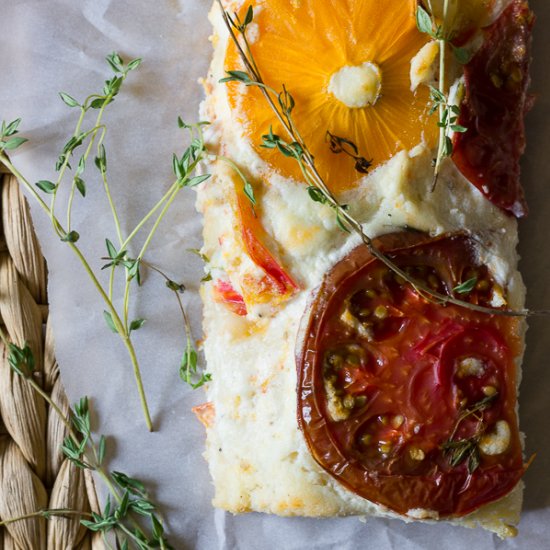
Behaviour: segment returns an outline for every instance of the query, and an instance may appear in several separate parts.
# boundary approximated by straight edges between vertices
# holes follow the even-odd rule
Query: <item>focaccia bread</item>
[[[322,178],[380,252],[412,280],[420,280],[435,291],[480,308],[438,303],[384,264],[341,219],[304,177],[299,163],[274,142],[280,137],[291,143],[260,90],[242,77],[246,71],[216,1],[212,9],[214,58],[205,84],[206,98],[201,108],[211,149],[219,156],[207,168],[214,176],[198,188],[197,207],[204,217],[204,252],[211,277],[203,284],[205,355],[212,381],[207,384],[207,402],[196,411],[207,427],[206,456],[215,487],[214,505],[235,513],[254,511],[290,516],[374,515],[405,520],[446,521],[470,527],[479,525],[504,537],[514,535],[521,508],[524,463],[517,414],[517,392],[525,329],[524,319],[502,313],[523,310],[525,290],[517,266],[517,218],[527,212],[519,180],[519,159],[524,147],[523,116],[529,104],[527,95],[530,34],[533,18],[526,1],[451,0],[445,24],[454,31],[446,60],[448,135],[454,154],[442,160],[436,186],[433,173],[440,137],[433,90],[439,86],[441,42],[418,30],[416,2],[400,0],[257,0],[223,3],[226,12],[239,14],[258,70],[288,108]],[[438,22],[443,2],[431,2],[429,6]]]

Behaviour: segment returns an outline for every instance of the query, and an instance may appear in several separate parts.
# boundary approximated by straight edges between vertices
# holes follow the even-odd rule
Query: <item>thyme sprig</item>
[[[475,436],[471,438],[452,441],[447,441],[442,447],[443,450],[449,462],[450,466],[454,468],[467,461],[468,473],[473,474],[480,464],[479,436]]]
[[[62,509],[46,508],[16,517],[10,518],[0,521],[0,526],[3,526],[29,519],[38,518],[43,518],[49,520],[55,517],[68,518],[76,516],[81,517],[92,517],[92,513],[68,509]]]
[[[461,283],[455,287],[453,288],[453,292],[455,292],[459,294],[468,294],[473,291],[476,286],[478,280],[477,277],[473,277]]]
[[[331,191],[317,169],[314,159],[295,122],[292,115],[295,104],[294,98],[283,84],[280,92],[265,83],[257,65],[246,34],[247,28],[253,20],[253,8],[249,6],[244,22],[237,13],[232,15],[224,8],[221,0],[216,0],[220,8],[223,19],[231,40],[237,49],[245,70],[226,70],[227,76],[219,81],[223,83],[237,82],[247,86],[254,86],[258,88],[287,135],[286,139],[274,133],[272,128],[262,138],[262,146],[272,149],[276,148],[284,155],[297,161],[307,185],[307,190],[311,199],[327,206],[335,211],[337,224],[346,231],[356,233],[372,255],[407,282],[422,296],[443,306],[451,304],[485,314],[513,317],[523,317],[536,314],[548,314],[549,312],[532,312],[528,310],[513,311],[487,307],[461,300],[450,294],[444,294],[431,288],[422,281],[412,277],[392,261],[389,257],[376,247],[373,241],[364,231],[361,223],[353,217],[347,205],[340,203]]]
[[[331,152],[335,154],[340,154],[342,153],[352,158],[355,162],[354,166],[356,171],[363,174],[367,174],[372,165],[373,159],[369,160],[359,155],[359,151],[357,145],[347,138],[337,136],[328,131],[326,132],[326,140],[328,141]]]
[[[180,363],[179,374],[182,380],[194,389],[201,387],[212,379],[211,373],[199,371],[197,350],[194,341],[189,317],[183,305],[182,296],[186,289],[185,284],[177,282],[173,280],[159,268],[147,263],[148,267],[162,276],[165,280],[166,287],[173,292],[178,302],[179,307],[183,320],[186,342]],[[198,253],[202,258],[203,256],[199,251]]]
[[[453,151],[453,143],[451,137],[452,132],[464,133],[468,129],[456,123],[461,112],[459,106],[450,103],[447,90],[446,71],[447,50],[450,46],[456,60],[462,64],[468,63],[470,57],[468,51],[452,44],[453,32],[448,27],[448,20],[449,0],[444,0],[442,22],[438,24],[431,8],[431,2],[427,0],[431,14],[419,4],[416,10],[416,23],[419,31],[426,34],[439,43],[439,55],[438,88],[430,86],[430,98],[432,103],[431,114],[438,110],[439,116],[438,124],[439,130],[439,137],[437,155],[435,160],[432,192],[436,187],[442,163],[444,159],[451,156]]]
[[[468,470],[471,475],[480,465],[480,454],[479,445],[480,439],[485,430],[482,413],[490,407],[498,397],[497,393],[494,394],[486,397],[463,411],[459,416],[456,422],[450,437],[441,447],[448,459],[451,467],[456,467],[467,461]],[[475,434],[471,437],[456,440],[455,437],[458,430],[463,421],[472,416],[476,417],[478,424]]]
[[[79,116],[73,133],[63,147],[56,163],[57,178],[53,181],[43,179],[33,185],[12,163],[5,152],[17,149],[27,141],[18,135],[21,118],[9,123],[3,122],[0,128],[0,162],[18,179],[49,217],[54,231],[62,242],[67,243],[79,260],[105,305],[104,316],[108,328],[119,336],[127,350],[132,367],[147,427],[151,431],[153,427],[141,374],[141,370],[132,339],[134,333],[145,324],[144,318],[130,319],[131,291],[133,281],[141,285],[141,268],[144,256],[163,219],[182,189],[196,186],[208,179],[211,175],[198,173],[199,164],[208,156],[202,130],[209,123],[186,124],[178,117],[178,126],[188,132],[190,143],[181,156],[173,154],[173,167],[175,180],[168,190],[128,235],[124,236],[118,212],[110,190],[107,152],[104,144],[107,128],[103,121],[105,109],[116,99],[128,75],[141,64],[141,59],[135,59],[126,64],[116,52],[107,57],[107,61],[114,74],[106,81],[101,92],[88,96],[82,103],[63,91],[59,94],[62,100],[69,108],[79,111]],[[73,207],[77,194],[83,199],[87,196],[87,168],[91,165],[95,166],[100,175],[113,220],[116,238],[112,239],[106,238],[107,262],[101,269],[109,269],[109,280],[106,285],[102,284],[99,274],[93,270],[94,261],[86,257],[79,245],[80,234],[74,226]],[[118,302],[115,298],[115,277],[123,270],[122,291],[122,305],[117,307]],[[67,187],[68,195],[65,205],[65,222],[60,221],[60,191]],[[142,243],[137,255],[131,255],[129,249],[140,236]],[[84,128],[92,112],[96,112],[90,127]],[[68,175],[72,169],[71,162],[75,167],[73,174]]]
[[[440,119],[438,122],[438,126],[442,132],[440,139],[442,141],[440,157],[440,164],[443,158],[450,157],[453,151],[452,133],[463,133],[467,132],[467,128],[458,124],[458,119],[461,111],[459,106],[449,102],[448,98],[437,88],[430,86],[430,96],[432,103],[430,114],[432,114],[438,109],[440,113]],[[437,163],[434,170],[434,178],[436,178],[439,171]]]
[[[23,516],[5,520],[0,525],[35,517],[43,517],[47,519],[54,517],[82,516],[81,524],[89,530],[101,533],[108,547],[112,548],[105,537],[109,533],[114,533],[121,548],[129,548],[129,543],[139,550],[147,550],[155,548],[172,549],[165,535],[162,520],[156,511],[158,507],[150,499],[143,483],[120,472],[108,470],[105,464],[107,441],[105,435],[100,435],[97,443],[92,432],[90,407],[88,398],[84,397],[70,409],[68,417],[35,380],[35,361],[31,350],[27,342],[21,346],[9,341],[8,337],[0,327],[0,339],[8,351],[8,362],[12,370],[29,384],[32,389],[42,397],[65,425],[68,435],[63,441],[61,449],[63,453],[77,468],[94,472],[104,483],[110,494],[101,513],[87,513],[75,510],[59,509],[45,509]],[[144,529],[138,521],[138,517],[149,519],[149,529]]]

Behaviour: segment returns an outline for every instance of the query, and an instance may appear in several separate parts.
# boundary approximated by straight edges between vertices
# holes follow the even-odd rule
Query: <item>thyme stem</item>
[[[121,244],[121,248],[126,248],[130,244],[133,239],[143,227],[156,212],[170,197],[177,186],[177,182],[174,182],[169,189],[155,205],[136,226],[133,230],[128,236]]]
[[[101,173],[104,187],[108,200],[119,242],[123,242],[120,222],[116,207],[112,198],[106,174],[106,163],[103,143],[106,133],[106,128],[102,123],[106,106],[112,102],[130,71],[137,67],[142,60],[133,60],[126,68],[118,54],[113,54],[106,59],[115,71],[115,77],[105,82],[104,95],[89,95],[82,105],[66,94],[60,93],[62,100],[71,107],[79,106],[80,112],[76,126],[71,138],[64,147],[56,167],[58,174],[56,183],[41,181],[37,185],[43,190],[52,194],[49,207],[28,180],[18,171],[5,154],[4,149],[0,149],[0,161],[21,183],[38,203],[48,216],[56,235],[68,244],[82,265],[96,290],[105,304],[113,325],[121,337],[129,355],[147,427],[152,432],[153,426],[145,393],[140,369],[133,344],[130,338],[127,316],[127,306],[123,313],[124,323],[113,304],[114,272],[110,275],[107,292],[103,287],[81,250],[76,243],[79,237],[78,233],[72,230],[72,211],[75,194],[75,187],[94,146],[97,146],[98,156],[95,161]],[[64,179],[71,158],[75,149],[85,141],[89,140],[84,153],[80,158],[79,165],[72,183],[67,203],[66,230],[56,215],[56,202],[60,186]],[[93,127],[83,133],[82,128],[86,113],[92,108],[98,110]],[[18,120],[12,125],[2,125],[3,132],[1,138],[17,133]],[[125,296],[125,303],[128,304],[128,296]]]
[[[57,189],[63,178],[67,168],[69,164],[69,156],[68,153],[65,157],[60,169],[56,183]],[[80,134],[80,130],[82,126],[85,116],[86,112],[84,108],[81,108],[81,112],[72,138],[76,138]],[[56,202],[57,196],[57,190],[53,193],[50,206],[51,218],[52,224],[54,224]],[[67,225],[70,226],[70,217],[69,217]]]
[[[138,259],[142,259],[147,249],[159,226],[167,212],[176,198],[181,188],[177,187],[173,190],[171,195],[166,202],[148,235],[138,255]]]
[[[129,337],[128,332],[116,309],[103,288],[89,264],[78,247],[73,243],[68,243],[81,262],[97,291],[105,303],[112,317],[115,326],[118,332],[122,337],[123,342],[129,354],[132,365],[141,405],[147,427],[149,431],[153,432],[153,426],[147,401],[140,368],[132,341]]]
[[[4,526],[16,522],[39,517],[46,518],[50,516],[55,516],[64,517],[69,516],[92,517],[92,514],[88,512],[66,509],[44,509],[38,511],[27,514],[21,516],[0,521],[0,526]]]
[[[439,40],[439,79],[438,88],[440,93],[446,97],[446,53],[447,39],[445,35],[446,23],[448,11],[448,0],[444,0],[442,27]],[[439,138],[438,149],[431,191],[434,192],[438,179],[442,161],[445,157],[444,153],[446,137],[446,125],[441,125],[439,129]],[[444,119],[446,104],[440,103],[438,108],[440,121]]]
[[[0,153],[0,163],[5,166],[8,171],[20,181],[37,202],[44,211],[50,218],[50,208],[25,177],[21,173],[11,162],[8,157],[3,154],[5,153]]]

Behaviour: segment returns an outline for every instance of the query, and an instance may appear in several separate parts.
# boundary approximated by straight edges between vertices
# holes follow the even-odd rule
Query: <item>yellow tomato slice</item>
[[[427,42],[427,37],[417,30],[414,13],[417,2],[410,0],[330,0],[322,2],[314,0],[254,0],[253,4],[255,11],[254,23],[248,30],[252,54],[266,83],[279,91],[284,84],[297,103],[293,113],[296,125],[315,158],[317,167],[333,191],[353,188],[361,176],[354,168],[355,162],[349,156],[332,153],[327,142],[327,132],[351,141],[357,146],[359,156],[371,160],[373,168],[385,162],[400,150],[410,149],[423,141],[435,145],[437,134],[435,120],[428,115],[429,89],[423,85],[412,93],[410,79],[410,61]],[[267,150],[260,147],[262,137],[272,125],[274,133],[287,137],[258,88],[230,82],[228,91],[229,101],[235,117],[243,127],[245,136],[272,169],[284,176],[302,180],[302,174],[295,160],[283,157],[277,150]],[[361,108],[342,101],[342,97],[361,95],[361,85],[372,85],[372,75],[360,75],[351,82],[341,70],[362,68],[366,64],[374,68],[379,88],[374,101]],[[243,69],[238,52],[231,40],[226,53],[225,66],[226,70]],[[339,93],[335,93],[338,72],[342,76]],[[242,9],[241,18],[245,13],[247,3]]]

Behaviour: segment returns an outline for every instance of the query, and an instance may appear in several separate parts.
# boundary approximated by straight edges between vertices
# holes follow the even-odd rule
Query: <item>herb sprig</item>
[[[42,517],[49,519],[56,517],[81,516],[81,524],[89,530],[101,533],[108,547],[112,548],[105,537],[109,533],[114,533],[117,541],[117,548],[129,548],[130,543],[139,550],[149,550],[154,548],[173,549],[165,535],[163,523],[157,512],[157,506],[151,500],[143,483],[121,472],[108,470],[105,465],[107,441],[104,435],[100,435],[96,443],[92,430],[90,405],[86,396],[71,408],[68,418],[64,413],[35,380],[35,361],[28,343],[20,346],[9,341],[4,331],[0,327],[0,339],[8,351],[8,362],[12,370],[29,384],[48,404],[64,424],[68,434],[61,445],[62,452],[77,468],[94,472],[104,483],[110,494],[101,513],[88,513],[75,510],[61,509],[43,509],[20,517],[4,520],[0,525],[35,517]],[[137,518],[149,519],[149,528],[144,530]]]
[[[182,380],[194,389],[201,387],[212,379],[211,373],[199,371],[198,360],[198,353],[193,339],[189,317],[183,305],[182,296],[186,289],[184,283],[179,283],[171,279],[160,269],[148,263],[148,267],[162,276],[165,280],[166,287],[173,292],[178,302],[179,308],[184,322],[184,326],[186,342],[180,364],[179,375]],[[206,258],[198,251],[192,250],[197,253],[202,258]]]
[[[226,27],[229,33],[230,38],[236,47],[245,70],[226,70],[227,76],[219,81],[223,83],[234,82],[258,88],[288,136],[287,140],[274,133],[272,128],[262,138],[262,146],[272,149],[276,148],[280,153],[297,161],[307,185],[307,190],[311,199],[335,210],[337,223],[343,230],[356,233],[373,256],[406,281],[421,295],[431,301],[444,305],[453,304],[474,311],[486,314],[513,317],[523,317],[535,314],[548,314],[548,312],[532,312],[528,310],[513,311],[487,307],[461,300],[450,294],[444,294],[433,289],[423,282],[411,277],[376,247],[373,241],[364,231],[361,223],[352,216],[347,205],[341,204],[330,190],[317,169],[314,158],[297,127],[292,114],[295,104],[295,100],[284,84],[279,92],[265,83],[254,58],[246,32],[248,27],[253,20],[253,7],[249,6],[244,21],[236,13],[232,15],[224,8],[221,0],[217,0]],[[445,62],[443,57],[443,72]]]
[[[461,283],[455,287],[454,286],[453,291],[459,294],[468,294],[474,290],[478,281],[477,277],[473,277]]]
[[[150,431],[153,427],[139,365],[132,337],[145,323],[145,318],[130,319],[131,290],[133,282],[141,285],[141,272],[144,256],[163,219],[182,189],[196,186],[207,180],[211,175],[198,173],[199,164],[208,156],[202,130],[208,123],[186,124],[178,117],[178,126],[188,132],[190,143],[181,156],[174,154],[173,165],[175,180],[168,190],[128,235],[124,236],[118,212],[110,190],[107,152],[104,143],[107,131],[103,118],[106,108],[115,100],[129,74],[140,66],[142,59],[135,59],[126,64],[116,52],[107,57],[107,61],[114,74],[106,81],[101,92],[89,96],[81,102],[65,92],[60,93],[61,100],[70,108],[79,111],[79,116],[73,133],[63,147],[55,166],[57,177],[54,181],[43,179],[33,185],[12,163],[5,152],[17,149],[28,140],[18,136],[21,118],[9,123],[3,122],[0,128],[0,162],[18,179],[49,217],[54,231],[62,242],[67,243],[79,260],[105,305],[104,316],[108,328],[119,336],[127,350],[131,362],[146,423]],[[87,168],[94,165],[99,173],[108,202],[115,228],[116,239],[106,238],[107,262],[101,269],[110,269],[108,285],[101,284],[99,273],[94,272],[94,261],[87,258],[79,244],[80,234],[74,226],[73,207],[78,194],[83,200],[87,195]],[[115,277],[122,270],[122,306],[115,306],[119,302],[115,298]],[[68,186],[68,196],[65,206],[64,223],[58,213],[60,209],[60,189]],[[130,248],[139,235],[142,241],[141,247],[136,255],[131,255]],[[93,121],[89,128],[84,128],[91,115]],[[186,331],[190,332],[189,324],[186,319]]]
[[[463,133],[468,130],[457,122],[460,115],[460,106],[450,103],[448,95],[446,77],[446,66],[447,50],[450,46],[456,60],[462,64],[468,63],[470,56],[466,49],[455,46],[452,42],[452,29],[448,29],[448,18],[449,0],[444,0],[442,22],[438,25],[431,9],[431,2],[427,1],[430,7],[431,15],[419,4],[416,9],[416,23],[419,31],[426,34],[439,43],[439,57],[438,88],[430,86],[430,98],[432,103],[431,114],[438,110],[439,116],[438,126],[439,130],[439,138],[437,154],[435,161],[432,191],[435,189],[443,160],[452,155],[453,147],[451,136],[453,132]]]
[[[462,412],[456,422],[452,433],[448,440],[442,445],[442,449],[447,457],[451,466],[456,467],[467,461],[468,470],[471,475],[480,465],[480,456],[479,445],[480,439],[485,429],[482,413],[490,407],[498,397],[497,393],[484,398]],[[459,428],[463,421],[473,415],[478,421],[478,425],[475,434],[469,438],[456,440],[455,436]]]
[[[335,154],[339,154],[342,153],[352,158],[355,162],[355,170],[360,173],[367,174],[372,165],[373,159],[369,160],[359,155],[359,151],[357,145],[347,138],[340,137],[333,134],[329,131],[327,131],[326,136],[331,152]]]

